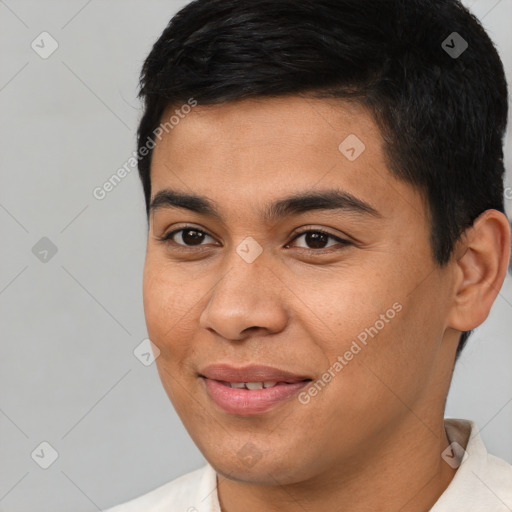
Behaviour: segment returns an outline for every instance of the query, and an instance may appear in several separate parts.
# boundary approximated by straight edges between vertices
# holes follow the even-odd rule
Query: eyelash
[[[177,233],[184,232],[188,230],[195,231],[213,238],[210,234],[205,231],[194,226],[185,226],[172,231],[167,234],[157,238],[157,240],[166,244],[171,245],[178,250],[188,251],[203,247],[202,245],[194,246],[188,246],[171,241],[172,239]],[[286,246],[293,242],[302,236],[302,235],[312,233],[325,235],[330,238],[341,244],[342,248],[352,244],[349,241],[338,237],[324,230],[316,228],[317,229],[307,229],[294,234],[292,239]],[[335,248],[336,246],[317,249],[301,247],[298,248],[313,253],[322,253],[331,252],[334,250],[340,250]]]

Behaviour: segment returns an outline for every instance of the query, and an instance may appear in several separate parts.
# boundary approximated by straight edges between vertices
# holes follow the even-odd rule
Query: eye
[[[321,229],[309,229],[296,234],[290,243],[284,247],[288,248],[292,242],[296,242],[303,237],[302,245],[298,245],[299,248],[320,253],[323,249],[328,251],[331,247],[338,245],[342,248],[352,244],[347,240],[343,239]],[[186,226],[179,229],[174,230],[163,236],[158,238],[159,241],[172,245],[175,248],[191,249],[195,247],[200,247],[207,244],[202,243],[208,239],[215,240],[204,231],[193,226]]]
[[[180,246],[186,248],[191,248],[195,246],[201,246],[203,241],[207,238],[214,239],[205,232],[192,226],[187,226],[173,231],[157,239],[163,242],[170,243],[173,245]]]
[[[345,246],[350,245],[350,242],[335,236],[325,231],[318,229],[313,230],[308,230],[298,233],[292,241],[294,242],[302,238],[305,245],[298,247],[308,250],[319,251],[323,249],[328,249],[333,246],[338,245]],[[329,239],[334,243],[329,244]]]

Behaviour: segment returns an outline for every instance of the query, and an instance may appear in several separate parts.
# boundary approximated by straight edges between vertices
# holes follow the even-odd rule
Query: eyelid
[[[178,226],[166,233],[160,237],[157,237],[157,240],[164,243],[172,244],[174,248],[178,248],[178,250],[200,250],[205,246],[202,244],[194,246],[189,246],[172,241],[172,239],[178,232],[189,230],[196,230],[214,239],[217,238],[212,235],[206,230],[200,227],[189,224],[181,226]],[[321,233],[331,238],[337,242],[337,245],[347,246],[353,244],[353,242],[347,238],[343,238],[328,231],[324,228],[320,228],[311,225],[298,228],[290,234],[290,241],[286,243],[285,248],[288,248],[295,240],[304,235],[310,233]],[[333,250],[333,246],[329,247],[317,249],[304,247],[296,247],[300,250],[316,253],[329,252]]]
[[[171,230],[165,233],[161,236],[156,237],[158,241],[166,243],[171,243],[174,235],[182,231],[191,230],[198,231],[212,238],[215,238],[215,236],[210,234],[208,231],[201,227],[195,226],[190,224],[186,224],[186,225],[175,227]],[[180,244],[173,242],[175,246],[183,248],[195,248],[192,246],[188,246]],[[203,247],[201,245],[195,247]]]
[[[298,236],[306,233],[313,232],[317,232],[325,234],[337,239],[342,240],[341,236],[330,232],[327,228],[320,227],[313,225],[309,225],[307,226],[303,226],[294,230],[290,236],[294,239]]]
[[[300,228],[299,227],[300,231],[292,233],[290,242],[287,243],[285,247],[287,247],[299,237],[309,233],[321,233],[335,240],[340,244],[344,246],[353,244],[353,242],[347,238],[343,238],[330,232],[323,228],[313,227],[315,226],[304,227]],[[300,249],[307,251],[319,252],[325,251],[329,251],[333,247],[328,247],[320,249],[316,249],[306,248],[301,247]]]

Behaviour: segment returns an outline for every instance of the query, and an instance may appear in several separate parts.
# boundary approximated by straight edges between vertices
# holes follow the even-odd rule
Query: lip
[[[294,383],[312,378],[310,376],[294,374],[290,372],[272,367],[260,365],[254,365],[237,368],[228,364],[219,364],[215,365],[211,365],[199,372],[200,376],[213,380],[228,382],[257,382],[270,381]]]
[[[303,376],[279,369],[266,366],[250,366],[238,368],[225,364],[209,366],[200,372],[199,376],[204,383],[207,394],[214,403],[224,411],[234,415],[248,416],[261,414],[288,400],[300,392],[312,380],[307,376]],[[238,382],[279,382],[274,387],[252,390],[231,388],[227,383]]]

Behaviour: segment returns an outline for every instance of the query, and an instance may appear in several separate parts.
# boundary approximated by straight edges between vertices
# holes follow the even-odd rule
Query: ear
[[[454,302],[448,320],[448,326],[460,331],[467,331],[473,329],[485,321],[490,311],[491,307],[499,292],[505,278],[510,257],[510,227],[507,217],[502,213],[496,210],[485,210],[462,235],[454,252],[455,277]]]

